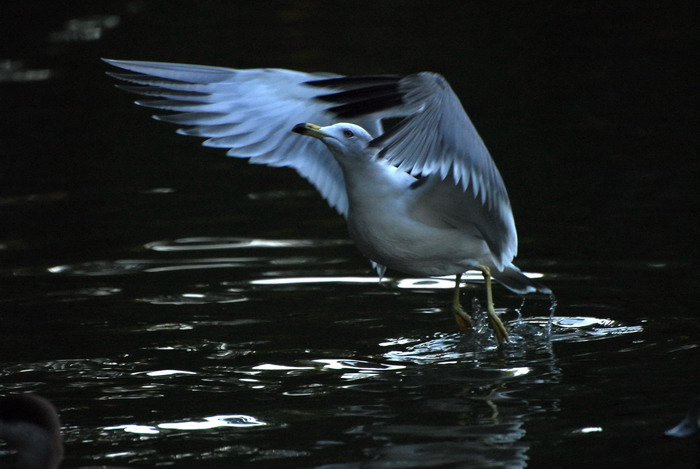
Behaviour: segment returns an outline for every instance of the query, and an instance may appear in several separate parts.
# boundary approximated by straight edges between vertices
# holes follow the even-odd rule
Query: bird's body
[[[347,219],[349,233],[362,253],[376,263],[407,274],[423,276],[437,276],[461,273],[484,264],[492,265],[487,245],[481,240],[476,240],[469,234],[450,225],[432,213],[421,210],[420,201],[431,185],[418,184],[418,180],[374,157],[349,167],[342,165],[348,191],[349,207]]]
[[[117,78],[138,85],[122,87],[129,91],[156,98],[136,103],[177,113],[155,118],[187,126],[178,133],[208,138],[204,145],[227,148],[229,157],[249,158],[251,163],[291,167],[312,183],[331,206],[346,218],[350,235],[362,253],[370,259],[381,276],[387,267],[412,275],[428,276],[457,275],[453,309],[461,327],[467,327],[470,321],[458,302],[460,275],[468,269],[481,269],[487,282],[489,317],[501,343],[508,337],[491,304],[490,275],[512,290],[522,294],[538,291],[550,294],[550,290],[530,279],[511,263],[517,252],[517,236],[509,198],[501,177],[486,148],[450,86],[441,75],[425,72],[404,77],[391,75],[348,77],[332,74],[314,74],[276,69],[240,70],[206,66],[149,62],[107,60],[112,65],[136,73],[110,73]],[[294,132],[320,139],[324,145],[291,135],[292,124],[301,120],[323,122],[328,125],[300,124],[293,127]],[[399,124],[385,132],[383,119],[404,117]]]

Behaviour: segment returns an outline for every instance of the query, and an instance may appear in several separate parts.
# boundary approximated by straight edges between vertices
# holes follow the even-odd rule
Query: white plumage
[[[228,149],[228,156],[249,159],[251,163],[293,168],[316,187],[326,201],[347,219],[351,237],[382,275],[386,266],[411,275],[459,275],[475,267],[518,293],[551,292],[527,277],[511,263],[517,252],[517,235],[509,199],[502,179],[481,138],[446,80],[438,74],[425,72],[406,76],[385,75],[352,77],[323,73],[307,73],[278,69],[239,70],[217,67],[151,62],[106,60],[109,64],[130,71],[109,74],[131,84],[123,89],[150,97],[137,104],[176,113],[154,117],[183,126],[177,133],[206,138],[203,145]],[[403,119],[385,133],[382,121],[392,118]],[[455,295],[454,313],[467,321]],[[290,133],[290,129],[319,139],[325,144]],[[505,328],[496,334],[501,342],[507,339]],[[489,303],[490,320],[500,322]],[[301,121],[321,124],[295,125]],[[486,280],[490,299],[490,277]]]

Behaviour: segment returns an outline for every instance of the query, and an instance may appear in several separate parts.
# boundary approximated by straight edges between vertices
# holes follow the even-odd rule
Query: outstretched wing
[[[378,149],[378,155],[404,171],[427,179],[415,185],[414,213],[432,217],[426,222],[440,222],[477,234],[485,240],[492,253],[497,267],[501,270],[517,255],[517,236],[509,199],[502,179],[489,153],[454,92],[442,75],[425,72],[403,77],[387,77],[381,85],[366,86],[358,89],[353,78],[338,77],[315,81],[309,84],[341,91],[321,96],[325,101],[337,103],[335,107],[328,109],[341,117],[352,117],[370,114],[378,118],[405,117],[396,126],[373,140],[370,145]]]
[[[137,101],[138,105],[176,113],[154,116],[156,119],[181,125],[180,134],[207,138],[202,145],[228,149],[228,156],[250,159],[251,163],[280,167],[291,167],[312,183],[332,207],[345,217],[348,209],[347,195],[341,169],[325,146],[314,139],[301,138],[291,132],[293,126],[301,121],[327,125],[338,122],[338,117],[329,109],[329,104],[315,97],[320,93],[306,82],[338,76],[324,73],[305,73],[280,69],[258,69],[242,70],[218,67],[170,63],[114,60],[104,59],[109,64],[130,72],[108,72],[112,76],[133,85],[119,85],[127,91],[153,98]],[[375,116],[360,116],[355,121],[373,135],[381,134],[381,124]]]

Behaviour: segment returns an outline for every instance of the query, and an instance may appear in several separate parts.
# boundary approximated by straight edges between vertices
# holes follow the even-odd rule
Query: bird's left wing
[[[434,216],[443,218],[447,223],[469,231],[475,229],[488,244],[499,270],[509,263],[517,253],[517,236],[508,195],[502,179],[487,149],[457,97],[445,79],[439,74],[425,72],[386,80],[381,86],[354,88],[344,92],[330,93],[322,98],[337,103],[336,107],[328,110],[350,117],[367,114],[380,118],[405,117],[398,124],[372,141],[369,145],[378,149],[378,156],[414,176],[421,176],[428,179],[416,186],[415,211],[425,214],[432,211]],[[352,85],[349,78],[324,79],[309,84],[342,90],[345,83]]]

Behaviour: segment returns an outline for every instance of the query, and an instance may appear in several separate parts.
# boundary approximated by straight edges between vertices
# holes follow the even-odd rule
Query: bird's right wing
[[[180,134],[207,138],[202,145],[228,149],[228,156],[250,159],[251,163],[280,167],[291,167],[313,184],[332,207],[345,216],[348,210],[347,194],[341,169],[325,146],[315,139],[300,138],[291,132],[292,127],[299,122],[312,122],[322,125],[329,125],[340,121],[339,117],[328,109],[334,106],[318,98],[319,90],[307,82],[340,77],[339,75],[323,73],[306,73],[280,69],[250,69],[246,70],[207,66],[157,62],[129,61],[104,59],[109,64],[129,72],[109,72],[110,75],[132,85],[119,85],[121,89],[151,98],[136,102],[141,106],[175,112],[170,114],[153,116],[157,119],[181,125]],[[353,120],[375,136],[381,133],[380,120],[370,115]]]

